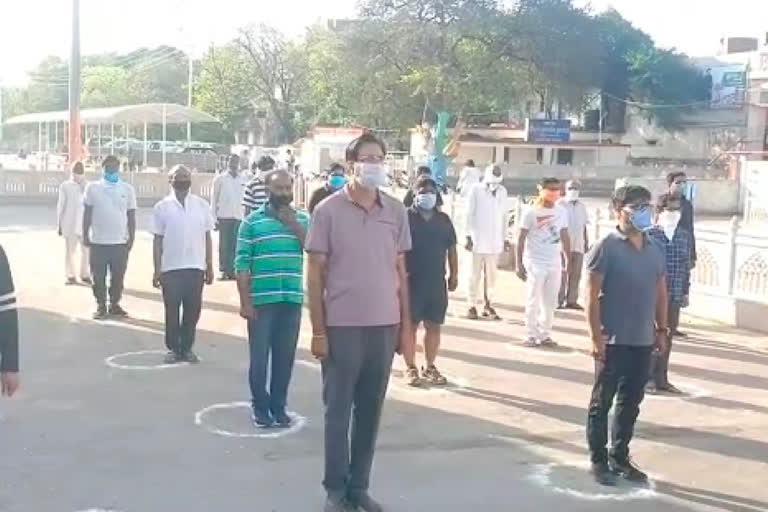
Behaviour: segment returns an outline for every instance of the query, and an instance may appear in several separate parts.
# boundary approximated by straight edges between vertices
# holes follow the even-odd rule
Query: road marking
[[[619,485],[613,488],[616,492],[589,492],[570,487],[557,485],[552,479],[553,469],[557,467],[574,468],[584,471],[585,477],[591,477],[588,473],[589,465],[580,462],[571,464],[561,463],[554,463],[535,465],[528,479],[547,489],[557,493],[588,501],[628,501],[646,499],[652,499],[658,497],[653,480],[649,480],[647,487],[640,488],[636,487],[623,487]]]
[[[236,438],[250,438],[273,439],[279,438],[296,433],[302,429],[307,423],[307,418],[292,411],[287,411],[288,416],[292,419],[292,424],[289,428],[283,429],[277,429],[273,428],[257,430],[249,420],[249,424],[255,429],[251,432],[235,432],[223,429],[205,423],[205,418],[208,413],[217,410],[245,408],[251,410],[251,402],[240,401],[236,402],[219,403],[206,407],[195,413],[194,418],[194,423],[211,433],[225,437]]]
[[[506,350],[507,349],[514,352],[524,353],[529,355],[534,354],[549,358],[550,357],[564,357],[585,356],[578,349],[565,345],[559,345],[553,348],[543,347],[530,347],[524,346],[522,341],[514,342],[505,343]]]
[[[131,365],[118,363],[116,360],[121,358],[138,355],[155,354],[162,357],[166,352],[159,350],[144,350],[142,351],[126,352],[110,356],[105,359],[105,363],[110,367],[125,370],[140,370],[144,371],[149,370],[157,370],[181,367],[191,365],[187,362],[181,362],[172,364],[160,363],[153,365]]]
[[[662,393],[656,394],[646,393],[645,396],[648,399],[671,400],[694,400],[698,398],[707,397],[712,395],[712,392],[706,389],[684,381],[682,384],[678,383],[676,385],[684,394],[672,394]]]

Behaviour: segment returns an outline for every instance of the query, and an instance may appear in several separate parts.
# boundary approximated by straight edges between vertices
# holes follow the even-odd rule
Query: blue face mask
[[[104,180],[108,182],[113,184],[118,183],[119,179],[119,175],[118,171],[113,171],[105,169],[103,174]]]
[[[418,208],[422,210],[427,211],[432,210],[435,206],[437,197],[435,193],[423,193],[421,194],[417,194],[414,198],[414,205]]]
[[[640,231],[644,231],[651,227],[652,223],[652,218],[650,206],[634,210],[629,210],[630,215],[629,219],[632,225],[636,230]]]
[[[343,175],[331,175],[328,179],[328,184],[331,189],[337,190],[344,186],[346,182],[346,177]]]

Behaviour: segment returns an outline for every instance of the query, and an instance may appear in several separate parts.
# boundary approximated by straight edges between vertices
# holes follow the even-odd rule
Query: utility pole
[[[191,108],[192,107],[193,89],[193,58],[191,49],[188,54],[188,102],[187,106]],[[192,133],[191,130],[191,122],[187,121],[187,143],[191,142]]]
[[[72,34],[69,75],[69,121],[68,140],[69,160],[70,164],[81,159],[82,155],[82,147],[80,133],[81,124],[80,115],[81,64],[80,45],[80,0],[72,0]]]

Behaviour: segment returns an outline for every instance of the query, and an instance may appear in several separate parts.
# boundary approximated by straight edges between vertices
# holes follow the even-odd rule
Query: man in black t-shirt
[[[436,182],[428,175],[419,177],[414,189],[413,206],[408,210],[408,215],[412,241],[412,249],[406,256],[410,297],[410,303],[414,338],[420,322],[424,323],[425,331],[424,342],[426,363],[420,375],[415,362],[415,341],[403,355],[408,368],[406,376],[409,386],[420,386],[423,381],[435,385],[444,385],[447,381],[436,368],[435,361],[440,343],[440,327],[444,322],[448,301],[447,290],[454,291],[458,283],[458,261],[456,247],[457,240],[453,225],[448,215],[437,210],[438,191]],[[449,266],[449,276],[446,284],[446,258]]]
[[[11,272],[6,255],[1,245],[0,247],[0,393],[4,396],[12,396],[18,388],[19,355],[18,348],[18,316],[15,291]]]

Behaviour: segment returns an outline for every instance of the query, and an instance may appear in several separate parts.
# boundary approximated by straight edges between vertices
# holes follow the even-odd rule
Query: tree
[[[237,46],[232,44],[219,47],[212,46],[204,56],[200,64],[200,73],[196,82],[194,102],[198,107],[221,120],[225,128],[233,132],[237,125],[253,112],[253,108],[258,96],[254,93],[250,77],[247,72],[247,65]]]

